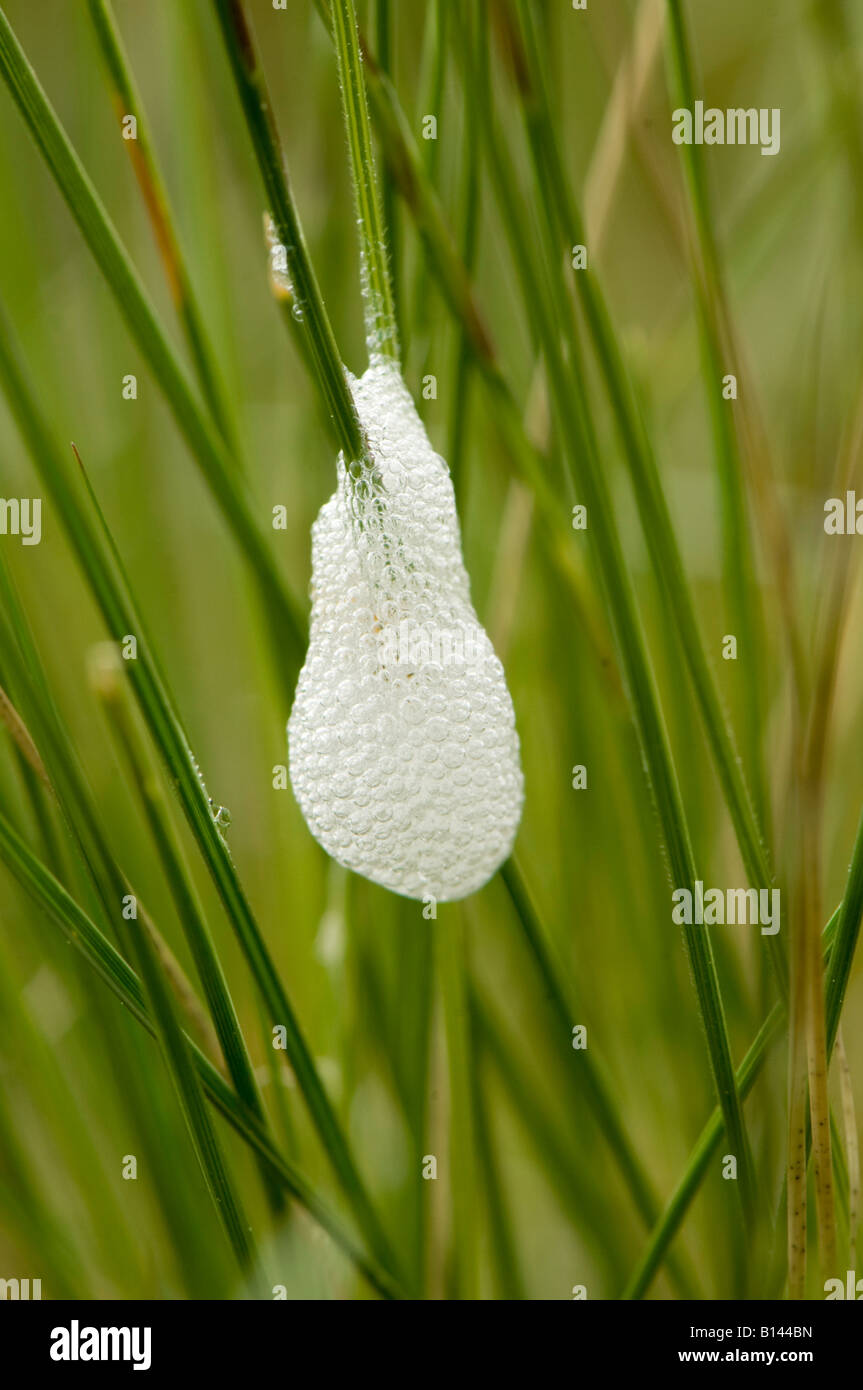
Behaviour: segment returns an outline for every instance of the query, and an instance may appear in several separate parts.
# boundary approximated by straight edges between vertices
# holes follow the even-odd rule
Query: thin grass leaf
[[[214,0],[225,48],[266,193],[278,243],[284,247],[288,274],[292,287],[292,319],[297,332],[303,335],[307,343],[302,356],[314,366],[314,380],[330,414],[347,464],[358,459],[370,463],[366,442],[306,244],[254,39],[241,0]]]
[[[353,0],[332,0],[331,9],[339,76],[360,238],[362,288],[367,347],[372,360],[380,357],[399,363],[398,336],[387,255],[387,241],[379,200],[372,147],[368,108]]]
[[[440,175],[440,149],[448,124],[444,98],[447,57],[446,35],[448,20],[448,8],[444,0],[430,0],[426,10],[414,112],[414,120],[422,127],[430,115],[442,127],[436,131],[437,138],[423,140],[420,154],[423,178],[430,188],[437,188]],[[430,349],[433,296],[430,292],[427,257],[419,257],[415,265],[410,297],[410,323],[411,341],[417,343],[425,358]]]
[[[132,968],[27,847],[0,812],[0,855],[10,872],[140,1024],[155,1037],[158,1029],[147,1008],[143,984]],[[358,1247],[354,1239],[320,1198],[298,1169],[273,1147],[255,1118],[208,1059],[190,1040],[188,1048],[208,1096],[244,1141],[260,1154],[292,1195],[327,1232],[385,1298],[402,1296],[390,1275]]]
[[[390,278],[396,327],[401,341],[400,317],[401,312],[399,282],[400,278],[401,240],[398,212],[397,192],[386,166],[380,176],[382,223],[387,232],[388,242]],[[391,0],[376,0],[374,22],[375,48],[382,71],[392,80],[393,63],[396,44],[396,25],[395,10]]]
[[[644,1224],[650,1229],[658,1218],[659,1202],[635,1146],[630,1140],[614,1099],[614,1087],[592,1047],[579,1052],[577,1084],[610,1148]],[[518,924],[556,1017],[556,1025],[561,1039],[570,1039],[574,1020],[583,1017],[583,1011],[573,997],[568,977],[558,959],[516,858],[512,857],[502,868],[501,877],[508,891]],[[689,1296],[693,1281],[678,1261],[671,1261],[671,1274],[682,1296]]]
[[[760,693],[764,685],[761,658],[765,625],[756,580],[752,533],[743,475],[743,466],[732,407],[722,397],[721,384],[727,371],[739,375],[739,365],[730,357],[730,322],[702,149],[695,143],[681,147],[694,226],[698,263],[694,267],[699,337],[703,357],[720,486],[723,547],[723,576],[730,617],[747,652],[747,664],[753,675],[744,692],[748,760],[751,785],[765,830],[770,828],[762,745]],[[694,60],[681,0],[668,0],[668,41],[679,106],[694,109]],[[792,646],[799,641],[792,629]],[[790,607],[784,609],[791,623]],[[744,383],[744,395],[752,392]]]
[[[180,799],[182,808],[273,1022],[286,1028],[286,1051],[324,1147],[365,1234],[386,1266],[392,1255],[293,1010],[249,904],[226,843],[215,821],[200,769],[145,644],[141,645],[129,674],[142,715]],[[106,551],[68,480],[63,456],[58,450],[36,404],[8,331],[0,334],[0,375],[14,414],[36,464],[55,499],[55,504],[112,639],[141,630],[136,610],[118,582]]]
[[[5,621],[0,621],[0,651],[4,668],[11,674],[17,690],[22,692],[29,718],[38,731],[38,744],[46,750],[50,774],[37,745],[15,709],[15,721],[23,731],[40,774],[40,782],[58,808],[66,830],[85,871],[87,886],[93,888],[105,924],[117,937],[116,904],[132,893],[138,902],[138,921],[147,932],[172,985],[192,1033],[208,1054],[222,1064],[219,1040],[209,1019],[170,949],[112,854],[87,783],[71,751],[70,739],[51,703],[44,703],[42,694],[24,672],[22,660],[8,636]],[[8,614],[13,615],[18,634],[29,644],[29,634],[17,606],[17,597],[0,565],[0,589]],[[30,643],[25,655],[30,672],[39,662]],[[60,860],[59,851],[47,860],[51,867]]]
[[[464,95],[464,113],[463,164],[459,192],[459,250],[467,275],[474,277],[478,247],[480,178],[477,141],[475,137],[476,120],[472,105],[478,94],[465,90]],[[462,508],[464,504],[463,456],[468,429],[468,415],[473,356],[465,323],[459,322],[457,326],[457,342],[450,395],[452,405],[449,420],[447,453],[454,486]],[[477,43],[481,45],[486,41],[486,27],[477,21],[476,6],[471,6],[468,11],[468,23],[472,24]],[[485,60],[481,49],[479,56],[480,65]]]
[[[823,931],[822,944],[826,959],[825,976],[827,984],[827,1031],[833,1048],[863,913],[863,836],[858,832],[843,901],[830,918]],[[624,1298],[641,1298],[647,1289],[707,1171],[710,1161],[725,1131],[721,1114],[717,1108],[710,1118],[692,1152],[686,1170],[653,1233],[645,1253],[630,1280]],[[784,1006],[779,1002],[771,1011],[738,1068],[737,1079],[741,1093],[745,1098],[757,1078],[771,1044],[779,1035],[785,1014]]]
[[[501,1298],[507,1300],[527,1300],[527,1294],[511,1220],[511,1208],[508,1203],[485,1090],[479,1066],[475,1064],[471,1068],[472,1100],[478,1167],[489,1223],[497,1291]]]
[[[476,1222],[478,1198],[476,1142],[472,1097],[473,1088],[472,1075],[476,1065],[468,1008],[465,935],[462,911],[458,905],[447,906],[437,928],[435,941],[446,1042],[449,1088],[449,1189],[452,1215],[453,1279],[452,1297],[471,1301],[478,1297],[478,1255]]]
[[[605,479],[596,457],[596,442],[584,393],[577,341],[570,340],[571,365],[564,363],[557,331],[557,314],[544,281],[540,280],[523,248],[530,245],[514,181],[495,133],[491,103],[478,102],[485,152],[521,285],[524,304],[542,347],[566,456],[576,490],[591,517],[589,531],[623,667],[626,672],[632,711],[668,857],[671,880],[675,886],[693,885],[698,877],[678,783]],[[705,929],[683,928],[703,1024],[714,1083],[729,1130],[729,1138],[738,1160],[739,1190],[747,1231],[754,1226],[756,1208],[751,1154],[733,1068],[724,1010],[709,936]],[[559,260],[553,226],[549,221],[549,270],[554,274]],[[467,81],[480,81],[471,52],[465,46]]]
[[[705,1126],[691,1153],[684,1173],[653,1232],[641,1260],[632,1275],[622,1295],[623,1299],[640,1299],[646,1292],[667,1252],[726,1132],[721,1111],[717,1108]],[[740,1095],[745,1099],[757,1078],[771,1044],[780,1033],[784,1016],[782,1005],[776,1004],[745,1055],[735,1075]]]
[[[831,953],[826,985],[826,1040],[828,1057],[832,1056],[840,1023],[846,992],[863,917],[863,813],[861,813],[849,868],[845,891],[838,913],[835,940]]]
[[[160,859],[198,975],[227,1069],[239,1098],[255,1116],[265,1133],[268,1126],[255,1074],[224,973],[207,926],[202,909],[173,828],[155,770],[136,727],[124,680],[121,659],[115,647],[102,647],[91,657],[91,683],[105,704],[117,742],[126,761]],[[270,1187],[276,1211],[282,1204]],[[270,1175],[265,1169],[265,1179],[269,1185]]]
[[[116,904],[117,917],[127,923],[122,930],[128,952],[137,963],[148,1007],[164,1059],[174,1085],[199,1163],[217,1215],[242,1273],[247,1276],[252,1273],[257,1257],[249,1225],[204,1102],[204,1096],[187,1041],[177,1019],[171,988],[147,933],[137,923],[137,914],[127,922],[121,898]],[[119,723],[124,716],[107,681],[102,684],[99,692],[106,708]],[[0,848],[7,849],[8,840],[0,840]]]
[[[688,669],[749,881],[759,888],[772,888],[775,878],[705,652],[690,590],[654,455],[595,270],[590,266],[573,277],[622,445],[651,559],[669,606]],[[522,75],[521,97],[538,180],[548,204],[555,212],[557,237],[561,251],[570,243],[583,244],[585,236],[583,221],[564,168],[547,95],[547,87],[536,34],[533,12],[523,0],[517,0],[524,44],[523,61],[516,70]],[[774,949],[774,963],[781,983],[788,973],[780,952]]]
[[[304,649],[305,624],[284,584],[250,502],[225,447],[202,410],[119,237],[4,14],[0,8],[0,71],[72,214],[113,293],[130,330],[168,402],[211,491],[239,545],[258,584],[269,632],[277,614],[281,625],[279,642],[274,647],[286,688],[291,689]]]
[[[233,414],[228,403],[224,387],[176,230],[164,181],[149,136],[148,122],[109,0],[88,0],[88,10],[111,84],[113,105],[120,120],[131,113],[136,119],[136,137],[125,142],[152,228],[173,302],[179,317],[204,398],[232,455],[239,458]]]
[[[553,1189],[557,1193],[574,1228],[585,1240],[613,1287],[619,1287],[625,1277],[626,1261],[619,1226],[613,1219],[614,1207],[605,1190],[596,1183],[591,1168],[573,1161],[571,1134],[562,1123],[558,1106],[550,1106],[534,1084],[518,1048],[510,1042],[485,992],[475,978],[471,980],[469,995],[472,1026],[483,1072],[489,1065],[497,1074],[523,1130]]]
[[[615,668],[589,598],[590,583],[571,547],[571,529],[525,430],[520,408],[502,372],[490,334],[478,307],[466,266],[448,224],[442,204],[428,174],[408,122],[391,82],[376,61],[361,33],[360,38],[370,110],[382,145],[385,166],[408,207],[446,302],[460,329],[487,393],[489,415],[511,462],[539,499],[552,556],[577,605],[579,619],[595,651],[598,669],[604,674],[616,699],[620,694]],[[314,0],[328,32],[332,33],[329,5],[323,0]]]

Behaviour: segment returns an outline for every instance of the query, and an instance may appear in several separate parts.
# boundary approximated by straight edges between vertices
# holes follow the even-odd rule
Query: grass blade
[[[387,255],[387,243],[377,188],[366,94],[353,0],[332,0],[331,10],[340,84],[360,236],[362,284],[367,346],[371,360],[381,357],[397,363],[399,359],[398,337]]]
[[[505,165],[502,148],[496,136],[490,102],[477,102],[486,157],[522,287],[524,304],[542,348],[566,457],[576,489],[591,519],[589,531],[629,691],[631,708],[660,822],[674,886],[692,886],[698,877],[676,774],[613,513],[607,485],[596,455],[596,444],[583,391],[584,372],[580,371],[577,342],[570,340],[571,365],[563,361],[557,327],[557,313],[524,248],[530,244],[516,194],[517,183]],[[753,1227],[756,1208],[751,1155],[732,1063],[725,1016],[710,939],[706,930],[683,928],[703,1023],[713,1078],[738,1164],[739,1188],[747,1230]],[[461,27],[468,81],[482,82]],[[557,271],[557,246],[552,227],[550,273]]]
[[[142,1026],[155,1037],[157,1028],[148,1010],[142,982],[131,967],[27,847],[0,812],[0,854],[12,874]],[[358,1247],[341,1222],[318,1197],[301,1172],[272,1146],[255,1118],[216,1069],[192,1042],[187,1045],[207,1094],[236,1131],[269,1165],[291,1194],[332,1237],[381,1294],[389,1298],[402,1296],[390,1275]]]
[[[397,191],[386,167],[381,174],[381,211],[383,225],[388,234],[390,278],[397,331],[400,318],[400,253],[401,241],[398,214]],[[394,10],[391,0],[377,0],[375,8],[375,46],[381,68],[391,79],[397,31]]]
[[[130,663],[130,677],[141,712],[178,795],[185,815],[273,1022],[286,1027],[286,1051],[326,1152],[363,1230],[386,1264],[393,1257],[332,1106],[321,1081],[295,1013],[262,936],[225,841],[214,818],[200,770],[145,643],[140,644],[137,661]],[[0,334],[0,376],[14,414],[35,461],[55,499],[55,503],[112,638],[141,631],[136,609],[119,585],[101,542],[69,483],[63,460],[38,409],[8,331]]]
[[[863,913],[863,833],[858,829],[845,895],[823,930],[822,944],[827,958],[827,1034],[831,1052],[835,1041]],[[707,1123],[691,1154],[686,1170],[653,1233],[645,1253],[630,1280],[624,1298],[639,1298],[643,1296],[699,1187],[724,1132],[721,1112],[717,1108]],[[779,1035],[785,1013],[783,1004],[776,1004],[738,1067],[737,1080],[741,1093],[745,1098],[756,1080],[770,1045]]]
[[[304,359],[313,362],[315,382],[332,418],[345,461],[362,460],[370,463],[368,450],[312,263],[309,257],[255,43],[241,0],[214,0],[226,50],[268,200],[278,242],[285,248],[288,273],[293,288],[292,305],[293,320],[306,339]]]
[[[266,1132],[267,1124],[254,1071],[223,970],[215,950],[196,891],[183,861],[154,768],[135,725],[124,680],[121,660],[115,647],[106,645],[96,651],[91,662],[91,681],[107,713],[117,742],[123,754],[142,805],[204,993],[228,1072],[239,1097]],[[269,1184],[270,1176],[265,1168],[265,1179]]]
[[[835,940],[831,954],[826,986],[826,1034],[828,1059],[832,1055],[840,1022],[846,991],[863,917],[863,813],[861,813],[851,859],[845,891],[838,913]]]
[[[74,218],[115,297],[130,330],[164,394],[218,504],[257,581],[264,606],[265,618],[271,629],[276,614],[283,625],[283,639],[276,649],[282,653],[281,671],[287,687],[291,688],[303,653],[305,625],[287,591],[227,451],[201,409],[185,373],[167,339],[129,257],[94,188],[22,50],[4,12],[0,8],[0,71]]]
[[[224,388],[176,231],[163,178],[149,137],[147,120],[109,0],[88,0],[88,10],[111,84],[113,105],[119,118],[132,114],[137,121],[136,137],[125,142],[153,231],[174,305],[179,317],[204,398],[233,456],[238,457],[233,417],[226,398]]]
[[[696,614],[654,454],[640,414],[605,300],[594,270],[590,266],[573,277],[624,452],[650,556],[670,608],[701,714],[712,754],[750,882],[762,889],[775,884],[763,839],[704,650]],[[524,39],[524,61],[518,69],[529,84],[521,93],[538,178],[549,206],[555,210],[557,238],[561,247],[586,240],[583,221],[564,169],[548,101],[532,11],[523,0],[517,0]],[[780,980],[785,972],[784,962],[775,952]]]
[[[629,1139],[614,1100],[614,1089],[592,1049],[579,1052],[579,1070],[578,1083],[612,1152],[633,1199],[636,1208],[648,1229],[652,1227],[657,1217],[659,1205],[649,1177],[644,1170],[638,1153]],[[555,1013],[561,1038],[570,1038],[573,1020],[583,1017],[583,1010],[578,1008],[564,982],[565,974],[554,954],[547,931],[542,924],[533,898],[515,858],[511,858],[502,868],[501,876],[509,894],[521,931]],[[691,1281],[676,1261],[671,1263],[671,1273],[682,1296],[689,1296]]]
[[[452,1297],[471,1301],[478,1297],[478,1252],[476,1234],[477,1200],[476,1134],[472,1098],[472,1077],[476,1064],[467,999],[464,924],[460,907],[447,905],[436,934],[440,986],[445,1028],[450,1103],[448,1159],[454,1257]]]

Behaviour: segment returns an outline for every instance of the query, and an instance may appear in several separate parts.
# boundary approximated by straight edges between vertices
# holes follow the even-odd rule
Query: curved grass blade
[[[602,291],[594,271],[588,268],[575,274],[575,284],[623,449],[651,560],[670,608],[746,870],[751,883],[759,888],[772,888],[775,878],[704,649],[695,609],[660,478],[656,458],[642,420]],[[522,76],[522,103],[538,178],[556,218],[556,234],[561,246],[585,241],[583,219],[567,179],[551,114],[533,14],[524,0],[517,0],[524,42],[523,59],[517,69]],[[774,949],[774,963],[781,982],[788,970],[780,953]]]
[[[121,658],[115,647],[104,647],[96,653],[91,664],[91,681],[104,707],[127,764],[157,850],[199,978],[228,1072],[238,1095],[266,1132],[267,1122],[254,1071],[222,966],[219,960],[196,891],[183,859],[152,762],[136,727],[123,675]],[[273,1188],[268,1171],[263,1172],[275,1210],[281,1207],[281,1194]]]
[[[294,1011],[264,941],[224,839],[216,823],[199,768],[146,643],[141,643],[129,673],[139,707],[182,805],[186,817],[271,1018],[286,1029],[286,1051],[319,1136],[362,1229],[384,1264],[390,1266],[392,1255],[346,1139],[322,1083]],[[64,460],[43,419],[6,326],[0,334],[0,373],[11,408],[38,468],[54,498],[56,506],[111,637],[118,641],[124,633],[141,632],[136,605],[118,582],[105,547],[69,482]]]
[[[588,1165],[573,1161],[571,1133],[562,1129],[559,1107],[549,1105],[538,1091],[520,1049],[507,1038],[500,1021],[475,977],[470,983],[469,995],[472,1025],[482,1066],[488,1062],[495,1070],[526,1136],[575,1229],[588,1242],[611,1285],[620,1284],[626,1260],[620,1246],[620,1228],[614,1217],[615,1207],[605,1188],[596,1182]]]
[[[164,394],[223,515],[255,577],[262,600],[267,631],[271,632],[277,616],[280,626],[280,641],[273,646],[286,689],[291,691],[305,648],[305,624],[284,584],[245,491],[223,443],[202,410],[183,369],[167,339],[124,246],[4,14],[0,8],[0,71],[68,206],[112,292],[132,334]]]
[[[577,279],[578,288],[585,291],[584,313],[622,437],[651,554],[667,593],[721,783],[750,882],[760,887],[774,886],[774,877],[706,657],[652,450],[635,405],[610,319],[593,272],[582,272]],[[468,273],[436,192],[426,176],[413,134],[391,83],[363,43],[366,79],[372,114],[381,139],[386,163],[412,216],[440,284],[444,298],[462,329],[489,395],[492,413],[520,473],[537,494],[552,535],[561,535],[562,510],[537,467],[535,452],[525,438],[518,409],[497,363],[494,347],[475,300]],[[551,181],[556,205],[566,199],[566,239],[582,240],[580,218],[561,168]],[[783,956],[775,950],[774,963],[781,980],[788,975]],[[547,149],[555,151],[545,121],[543,141]],[[315,2],[328,26],[328,8],[323,0]]]
[[[659,1203],[639,1156],[628,1136],[615,1104],[613,1088],[593,1050],[587,1049],[579,1054],[579,1086],[606,1141],[609,1145],[643,1222],[649,1230],[657,1219]],[[577,1007],[566,984],[566,976],[554,952],[530,891],[514,856],[502,868],[501,877],[506,887],[529,952],[533,959],[545,992],[556,1014],[562,1037],[570,1038],[573,1020],[582,1017],[584,1011]],[[682,1297],[691,1295],[692,1280],[676,1260],[670,1266],[672,1275]]]
[[[11,579],[0,560],[0,612],[0,653],[4,670],[12,682],[21,708],[26,711],[27,726],[12,708],[16,727],[24,737],[27,758],[43,786],[55,801],[86,876],[84,886],[92,888],[105,928],[116,933],[116,903],[135,890],[113,856],[87,780],[72,750],[72,742],[49,693],[41,663]],[[182,970],[136,893],[139,920],[149,933],[174,989],[192,1033],[208,1055],[223,1065],[219,1039],[211,1021]],[[11,708],[0,695],[0,718]],[[7,625],[14,631],[14,642],[7,632]]]
[[[215,358],[177,234],[163,178],[149,137],[147,120],[109,0],[88,0],[88,10],[111,83],[114,108],[120,118],[133,113],[137,123],[135,138],[125,142],[152,228],[173,302],[179,317],[204,398],[233,457],[239,457],[233,418]]]
[[[861,812],[844,894],[838,913],[835,941],[831,954],[826,984],[826,1035],[828,1060],[833,1053],[852,964],[858,940],[863,912],[863,814]]]
[[[217,1214],[241,1271],[245,1276],[252,1272],[256,1259],[255,1249],[248,1224],[206,1109],[199,1079],[193,1066],[188,1042],[177,1020],[172,992],[147,932],[137,918],[125,920],[123,898],[115,903],[116,917],[130,954],[137,962],[154,1028],[186,1122],[199,1164]],[[22,842],[15,843],[14,832],[5,824],[0,826],[0,850],[15,873],[13,859],[24,860]],[[38,865],[42,879],[50,879],[55,901],[67,897],[59,882]],[[31,870],[39,862],[30,859]]]
[[[732,406],[722,398],[721,384],[726,371],[740,372],[734,357],[724,284],[701,147],[692,144],[681,147],[694,226],[697,263],[693,265],[699,337],[705,369],[720,488],[723,546],[723,580],[730,616],[746,647],[750,676],[744,706],[747,723],[747,750],[751,783],[765,828],[768,814],[766,783],[761,750],[761,714],[759,693],[763,686],[762,659],[764,623],[756,575],[751,522],[744,483],[743,464]],[[679,106],[694,109],[694,62],[680,0],[667,0],[668,40]],[[787,603],[782,609],[788,624],[792,653],[799,647],[792,609]]]
[[[725,1132],[722,1112],[717,1107],[705,1126],[691,1153],[686,1169],[652,1234],[643,1256],[622,1294],[623,1299],[640,1299],[647,1290],[682,1222]],[[741,1097],[745,1099],[758,1076],[770,1045],[780,1033],[784,1015],[782,1005],[776,1004],[743,1059],[736,1073],[737,1084]]]
[[[698,876],[675,769],[606,482],[597,457],[595,436],[585,395],[576,337],[569,338],[570,361],[564,361],[558,331],[558,315],[544,280],[534,270],[533,257],[523,252],[530,243],[517,197],[517,185],[508,168],[494,126],[491,102],[480,100],[477,105],[486,157],[521,286],[525,307],[542,348],[566,459],[576,489],[591,519],[589,531],[620,656],[629,687],[630,705],[661,827],[672,884],[692,888]],[[739,1190],[747,1232],[754,1227],[756,1207],[751,1154],[732,1062],[724,1009],[709,935],[704,929],[685,927],[684,931],[714,1082],[738,1162]],[[464,24],[460,26],[468,82],[486,84],[476,67]],[[545,226],[549,241],[549,270],[557,272],[557,245],[553,227]]]
[[[822,942],[827,958],[826,976],[827,990],[826,1023],[830,1051],[834,1045],[863,914],[863,820],[862,816],[843,900],[824,928]],[[676,1233],[705,1173],[725,1129],[718,1108],[710,1118],[692,1152],[686,1170],[653,1233],[646,1251],[629,1281],[624,1297],[639,1298],[643,1296]],[[749,1093],[764,1061],[770,1045],[779,1034],[786,1013],[782,1003],[775,1005],[741,1063],[737,1073],[738,1085],[744,1097]]]
[[[0,854],[10,872],[137,1020],[153,1037],[157,1027],[147,1007],[143,985],[137,974],[53,876],[42,866],[0,811]],[[244,1141],[263,1157],[288,1191],[328,1233],[384,1298],[403,1297],[400,1287],[380,1265],[359,1248],[338,1217],[323,1203],[299,1169],[275,1149],[255,1118],[208,1059],[192,1042],[187,1042],[191,1056],[207,1095]]]

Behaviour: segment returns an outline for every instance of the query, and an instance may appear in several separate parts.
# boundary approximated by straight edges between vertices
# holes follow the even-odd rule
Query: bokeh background
[[[586,1098],[579,1062],[535,968],[501,879],[429,922],[415,904],[345,874],[311,839],[289,789],[274,789],[288,711],[238,547],[5,88],[0,93],[0,296],[56,438],[76,443],[136,593],[212,798],[231,812],[227,840],[263,932],[392,1238],[429,1297],[458,1297],[466,1274],[452,1195],[466,1183],[476,1293],[551,1298],[620,1296],[648,1235]],[[388,189],[406,377],[436,448],[449,458],[459,410],[458,500],[475,605],[505,663],[523,748],[526,800],[517,857],[608,1082],[625,1130],[663,1204],[715,1103],[681,932],[671,924],[669,879],[593,562],[582,532],[564,538],[582,575],[588,615],[574,606],[533,491],[514,475],[478,374],[459,357],[461,340],[404,204]],[[856,538],[824,538],[822,510],[846,453],[860,478],[852,435],[860,397],[863,138],[858,92],[863,8],[837,0],[688,5],[701,94],[710,105],[781,108],[781,153],[721,147],[706,151],[713,212],[744,369],[739,388],[761,420],[796,569],[794,596],[807,655],[837,547],[854,551],[823,781],[823,921],[841,898],[861,805],[861,609]],[[42,1277],[44,1298],[243,1296],[158,1052],[3,868],[0,872],[0,1277]],[[730,622],[722,582],[720,497],[694,305],[681,153],[672,143],[662,4],[610,0],[577,14],[565,0],[537,0],[567,174],[585,215],[590,263],[601,281],[647,420],[712,669],[738,737],[756,683],[776,865],[789,867],[790,672],[767,545],[755,521],[758,585],[766,615],[757,650],[721,659]],[[117,0],[114,6],[233,416],[255,513],[290,589],[307,611],[310,523],[335,484],[335,453],[314,389],[268,284],[261,186],[214,17],[205,0]],[[504,372],[549,472],[565,529],[575,496],[561,466],[542,373],[462,82],[451,4],[391,4],[391,76],[429,174],[457,231],[464,214],[466,166],[478,159],[475,288]],[[44,497],[41,545],[0,540],[68,736],[96,798],[113,852],[190,977],[195,975],[164,875],[88,676],[88,652],[107,635],[50,499]],[[333,45],[312,3],[249,3],[312,259],[346,365],[365,367],[355,220]],[[74,0],[6,1],[4,9],[182,354],[185,350],[86,8]],[[699,862],[709,885],[746,885],[666,604],[653,577],[611,415],[591,375],[604,472],[611,486]],[[178,813],[174,816],[279,1138],[319,1190],[338,1203],[332,1178],[211,882]],[[269,1213],[252,1156],[219,1119],[219,1132],[273,1277],[293,1297],[366,1297],[368,1288],[300,1210]],[[771,1293],[770,1262],[747,1272],[734,1195],[714,1160],[674,1244],[697,1296]],[[445,919],[458,924],[483,1021],[472,1021],[473,1134],[455,1132],[436,944]],[[76,899],[88,902],[73,846],[56,811],[32,784],[12,740],[0,730],[0,808]],[[742,1056],[776,994],[756,927],[717,927],[714,942],[735,1058]],[[779,1212],[786,1119],[786,1051],[781,1037],[747,1105],[765,1214]],[[539,222],[516,93],[483,3],[493,62],[496,130],[532,225]],[[5,402],[0,397],[0,495],[45,496]],[[842,1018],[853,1090],[863,1108],[863,978],[854,972]],[[381,30],[374,3],[357,6],[371,45]],[[649,1296],[676,1296],[663,1265]],[[421,141],[423,116],[437,115],[437,141]],[[271,530],[272,508],[287,507],[287,530]],[[438,1157],[437,1181],[421,1178],[426,1154]],[[588,788],[573,790],[573,765],[587,766]],[[127,1154],[138,1156],[138,1180],[122,1180]],[[137,400],[123,399],[124,375],[137,376]]]

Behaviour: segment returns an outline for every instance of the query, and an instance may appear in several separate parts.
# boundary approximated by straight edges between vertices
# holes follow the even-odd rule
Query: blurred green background
[[[420,907],[342,872],[312,841],[290,791],[273,788],[273,768],[286,762],[287,699],[276,682],[241,554],[5,88],[0,93],[0,296],[57,439],[76,443],[126,567],[212,798],[231,812],[227,840],[264,935],[393,1242],[430,1297],[458,1296],[461,1262],[450,1199],[462,1178],[436,967],[439,929],[457,922],[490,1030],[476,1026],[470,1213],[480,1295],[501,1295],[501,1229],[525,1297],[619,1296],[647,1235],[585,1094],[579,1060],[533,966],[501,879],[427,922]],[[457,491],[474,603],[505,663],[522,743],[527,796],[517,858],[568,979],[632,1145],[664,1203],[715,1103],[706,1052],[652,807],[585,535],[570,533],[603,663],[565,584],[530,490],[514,478],[487,395],[472,374]],[[705,150],[716,223],[745,370],[739,392],[757,403],[791,540],[802,632],[812,632],[834,548],[862,542],[823,536],[823,510],[861,393],[863,173],[858,81],[863,6],[805,0],[688,6],[703,99],[716,106],[781,107],[781,154],[764,159],[757,148]],[[43,1278],[43,1298],[243,1296],[157,1050],[4,870],[0,871],[1,1276]],[[642,402],[714,675],[737,734],[757,681],[777,866],[789,867],[789,667],[763,535],[757,533],[758,581],[767,614],[760,651],[722,661],[722,637],[732,630],[722,588],[719,496],[686,245],[685,195],[663,54],[662,6],[609,0],[576,14],[565,0],[538,3],[567,173],[587,219],[587,243]],[[116,1],[114,7],[233,415],[256,512],[289,587],[307,611],[310,524],[335,484],[335,453],[311,384],[270,293],[262,228],[264,197],[211,7],[202,0]],[[87,678],[87,652],[107,635],[48,497],[39,547],[0,537],[70,742],[93,790],[116,858],[190,977],[195,971],[136,798]],[[311,2],[250,0],[253,21],[312,258],[346,365],[365,368],[355,221],[333,46]],[[7,1],[5,11],[182,354],[184,350],[153,236],[120,131],[86,5],[70,0]],[[591,375],[603,470],[611,486],[697,855],[707,884],[746,885],[665,601],[653,577],[610,414]],[[462,217],[465,163],[476,135],[460,73],[451,4],[391,4],[393,83],[452,224]],[[562,473],[541,369],[488,180],[477,178],[476,293],[530,436],[542,443],[564,525],[576,497]],[[397,292],[408,382],[436,448],[449,456],[461,342],[405,206],[394,195]],[[272,1025],[179,813],[175,817],[277,1133],[317,1188],[339,1201],[292,1077],[268,1044]],[[853,570],[823,780],[823,922],[841,897],[861,804],[860,588]],[[271,1214],[249,1150],[216,1121],[272,1279],[294,1297],[365,1297],[365,1285],[298,1209]],[[714,1158],[676,1244],[698,1295],[730,1297],[770,1290],[767,1266],[748,1274],[733,1194]],[[717,927],[714,942],[735,1060],[742,1056],[775,996],[757,927]],[[25,840],[79,900],[82,875],[60,817],[34,793],[11,739],[0,734],[0,808]],[[785,1043],[775,1048],[747,1106],[765,1212],[779,1210],[785,1133]],[[532,226],[538,219],[515,92],[492,36],[496,127]],[[30,458],[0,397],[0,494],[44,498]],[[863,1105],[863,980],[858,969],[849,983],[843,1030],[858,1111]],[[360,3],[359,21],[374,41],[376,5]],[[422,142],[422,117],[437,114],[438,141]],[[437,1155],[438,1181],[421,1179],[425,1154]],[[271,530],[272,507],[287,507],[287,530]],[[676,1293],[663,1267],[649,1293]],[[587,789],[572,789],[573,765],[587,766]],[[127,1154],[138,1156],[137,1181],[121,1177]],[[137,376],[137,400],[123,399],[124,375]],[[421,398],[426,375],[437,377],[437,399]]]

